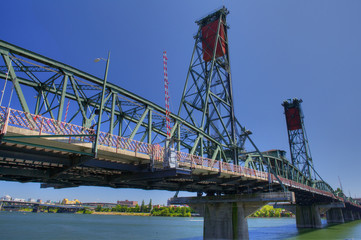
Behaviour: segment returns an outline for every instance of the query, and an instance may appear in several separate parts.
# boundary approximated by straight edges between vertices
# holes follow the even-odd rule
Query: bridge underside
[[[215,195],[262,193],[263,192],[282,192],[283,188],[280,183],[279,178],[288,190],[294,192],[299,205],[307,205],[338,200],[332,194],[283,177],[275,178],[273,174],[253,169],[234,165],[181,152],[174,151],[175,168],[164,167],[164,149],[156,144],[148,144],[122,137],[115,137],[104,134],[99,145],[97,157],[94,157],[92,136],[89,129],[79,128],[75,135],[76,126],[52,121],[46,118],[27,114],[15,115],[11,109],[3,118],[10,119],[11,125],[3,124],[0,142],[0,180],[42,183],[42,187],[64,188],[82,186],[100,186],[118,188],[130,188],[196,192],[200,195],[205,194],[210,196]],[[42,128],[46,126],[52,129],[50,135]],[[25,126],[18,123],[25,120],[28,122]],[[41,118],[40,129],[37,124]]]
[[[103,150],[99,150],[99,158],[94,158],[90,156],[67,152],[55,149],[44,148],[26,143],[19,143],[4,142],[0,144],[0,180],[27,182],[38,182],[43,183],[41,187],[52,187],[56,188],[75,187],[82,185],[111,187],[116,188],[165,189],[163,190],[215,193],[247,193],[257,191],[269,191],[270,186],[272,190],[280,190],[280,186],[270,185],[266,181],[257,180],[241,176],[237,177],[224,173],[220,173],[216,171],[210,172],[206,169],[188,168],[173,168],[166,169],[162,168],[161,163],[156,163],[152,169],[151,164],[150,156],[140,153],[135,153],[123,151],[111,154]],[[91,147],[78,146],[91,152]],[[62,145],[66,143],[56,143]]]
[[[92,144],[60,136],[52,138],[48,135],[46,136],[34,135],[34,131],[9,126],[7,134],[2,137],[0,147],[0,180],[27,182],[43,182],[42,187],[52,187],[56,188],[75,187],[82,185],[93,186],[101,186],[117,188],[130,188],[168,190],[173,191],[185,191],[212,194],[236,194],[258,192],[279,191],[282,187],[277,183],[271,183],[255,176],[237,174],[226,171],[220,171],[216,168],[193,165],[187,162],[178,162],[178,168],[164,168],[162,158],[147,154],[104,146],[100,146],[97,159],[92,156]]]
[[[27,182],[37,182],[42,183],[41,187],[48,187],[61,188],[82,186],[100,186],[116,188],[135,188],[149,190],[153,189],[175,191],[185,191],[203,193],[210,195],[233,194],[246,194],[258,192],[273,192],[282,191],[281,186],[276,182],[272,182],[249,175],[240,175],[212,168],[193,166],[187,163],[179,163],[178,168],[163,168],[161,159],[155,159],[152,164],[152,156],[145,154],[101,146],[97,158],[91,157],[91,143],[68,143],[66,138],[62,138],[57,140],[38,137],[34,138],[11,138],[19,135],[9,133],[3,137],[0,147],[0,180]],[[330,197],[319,195],[315,198],[313,192],[307,191],[294,187],[289,187],[289,190],[295,193],[297,204],[305,205],[330,201]],[[15,128],[9,128],[13,133],[20,130]],[[79,154],[80,150],[84,154]]]

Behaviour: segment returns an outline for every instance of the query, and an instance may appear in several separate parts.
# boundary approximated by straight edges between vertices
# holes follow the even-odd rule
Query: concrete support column
[[[329,224],[337,224],[344,223],[344,219],[343,215],[342,210],[341,208],[331,208],[326,212],[327,222]]]
[[[319,208],[317,205],[313,205],[307,206],[297,205],[296,208],[296,224],[298,228],[322,228],[320,213]]]
[[[295,198],[293,192],[282,192],[280,193],[268,193],[248,194],[242,195],[238,194],[232,195],[198,197],[186,197],[172,198],[170,203],[175,204],[188,204],[197,212],[204,217],[204,231],[203,233],[204,239],[249,239],[247,217],[261,207],[269,202],[294,202]]]
[[[247,204],[234,202],[232,203],[209,203],[204,206],[204,239],[249,239],[247,216],[246,212],[249,212],[249,210],[246,205]],[[261,203],[258,207],[261,207],[265,203]]]
[[[357,212],[353,211],[352,213],[354,221],[355,220],[359,220],[360,219],[359,216],[359,212]]]
[[[354,220],[353,216],[352,211],[347,209],[344,209],[342,210],[345,222],[348,221],[352,221]]]
[[[36,206],[34,206],[32,212],[38,213],[39,211],[40,213],[40,208]]]

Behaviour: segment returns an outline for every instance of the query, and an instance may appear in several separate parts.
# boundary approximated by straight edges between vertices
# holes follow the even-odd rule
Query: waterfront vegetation
[[[131,207],[118,205],[112,208],[104,208],[100,206],[100,205],[96,207],[95,212],[99,212],[120,213],[127,213],[127,215],[138,215],[159,216],[181,217],[190,217],[191,215],[192,209],[189,207],[182,206],[181,208],[180,206],[154,207],[152,206],[151,202],[147,205],[144,204],[143,200],[141,206],[137,205],[135,207]],[[140,213],[148,213],[146,214],[138,214]]]
[[[292,217],[292,213],[280,208],[274,208],[273,206],[269,205],[265,205],[260,209],[252,214],[250,217],[288,217]]]
[[[191,217],[191,214],[195,212],[190,207],[186,206],[152,206],[151,199],[149,204],[145,205],[143,200],[141,205],[137,205],[133,207],[118,205],[114,207],[103,207],[99,205],[94,209],[90,209],[86,207],[77,211],[76,213],[81,214],[92,214],[115,215],[121,215],[144,216],[156,216],[179,217]],[[294,215],[292,213],[280,208],[275,208],[270,205],[265,205],[260,209],[252,214],[250,217],[259,218],[270,218],[274,217],[276,218],[283,217],[291,217]],[[52,213],[63,212],[56,208],[47,208],[41,205],[39,211],[43,212]],[[34,210],[30,207],[17,209],[22,212],[31,212]]]
[[[110,208],[103,208],[99,206],[95,209],[95,213],[107,212],[111,214],[112,213],[125,213],[119,215],[132,215],[155,216],[159,216],[182,217],[191,217],[191,213],[195,213],[190,207],[180,206],[171,206],[155,207],[151,209],[150,205],[144,205],[144,200],[141,206],[136,205],[135,207],[130,207],[117,205],[116,207]],[[280,208],[275,208],[270,205],[266,205],[251,215],[250,217],[254,217],[258,218],[265,217],[293,217],[292,213]]]

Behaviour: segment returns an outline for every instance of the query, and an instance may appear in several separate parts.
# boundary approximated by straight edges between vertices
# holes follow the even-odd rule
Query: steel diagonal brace
[[[30,112],[26,101],[22,90],[18,79],[13,68],[11,64],[11,61],[9,55],[7,55],[8,53],[5,55],[2,54],[4,60],[9,70],[10,79],[12,82],[18,97],[21,105],[24,112]],[[1,52],[3,52],[2,50]]]

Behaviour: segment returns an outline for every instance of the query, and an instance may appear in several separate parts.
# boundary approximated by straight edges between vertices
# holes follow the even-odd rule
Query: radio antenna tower
[[[169,84],[167,70],[167,63],[168,57],[167,59],[166,51],[164,51],[163,54],[163,58],[164,74],[164,78],[165,96],[165,101],[166,117],[166,121],[167,137],[168,143],[170,139],[170,133],[171,129],[170,122],[170,117],[169,98],[170,100],[168,86]]]
[[[164,77],[165,97],[166,120],[167,138],[165,142],[165,150],[163,166],[165,168],[175,168],[177,165],[175,156],[175,152],[173,147],[173,143],[171,137],[171,124],[170,117],[169,90],[168,86],[169,84],[167,70],[167,63],[168,57],[167,59],[166,51],[164,51],[163,54]]]

